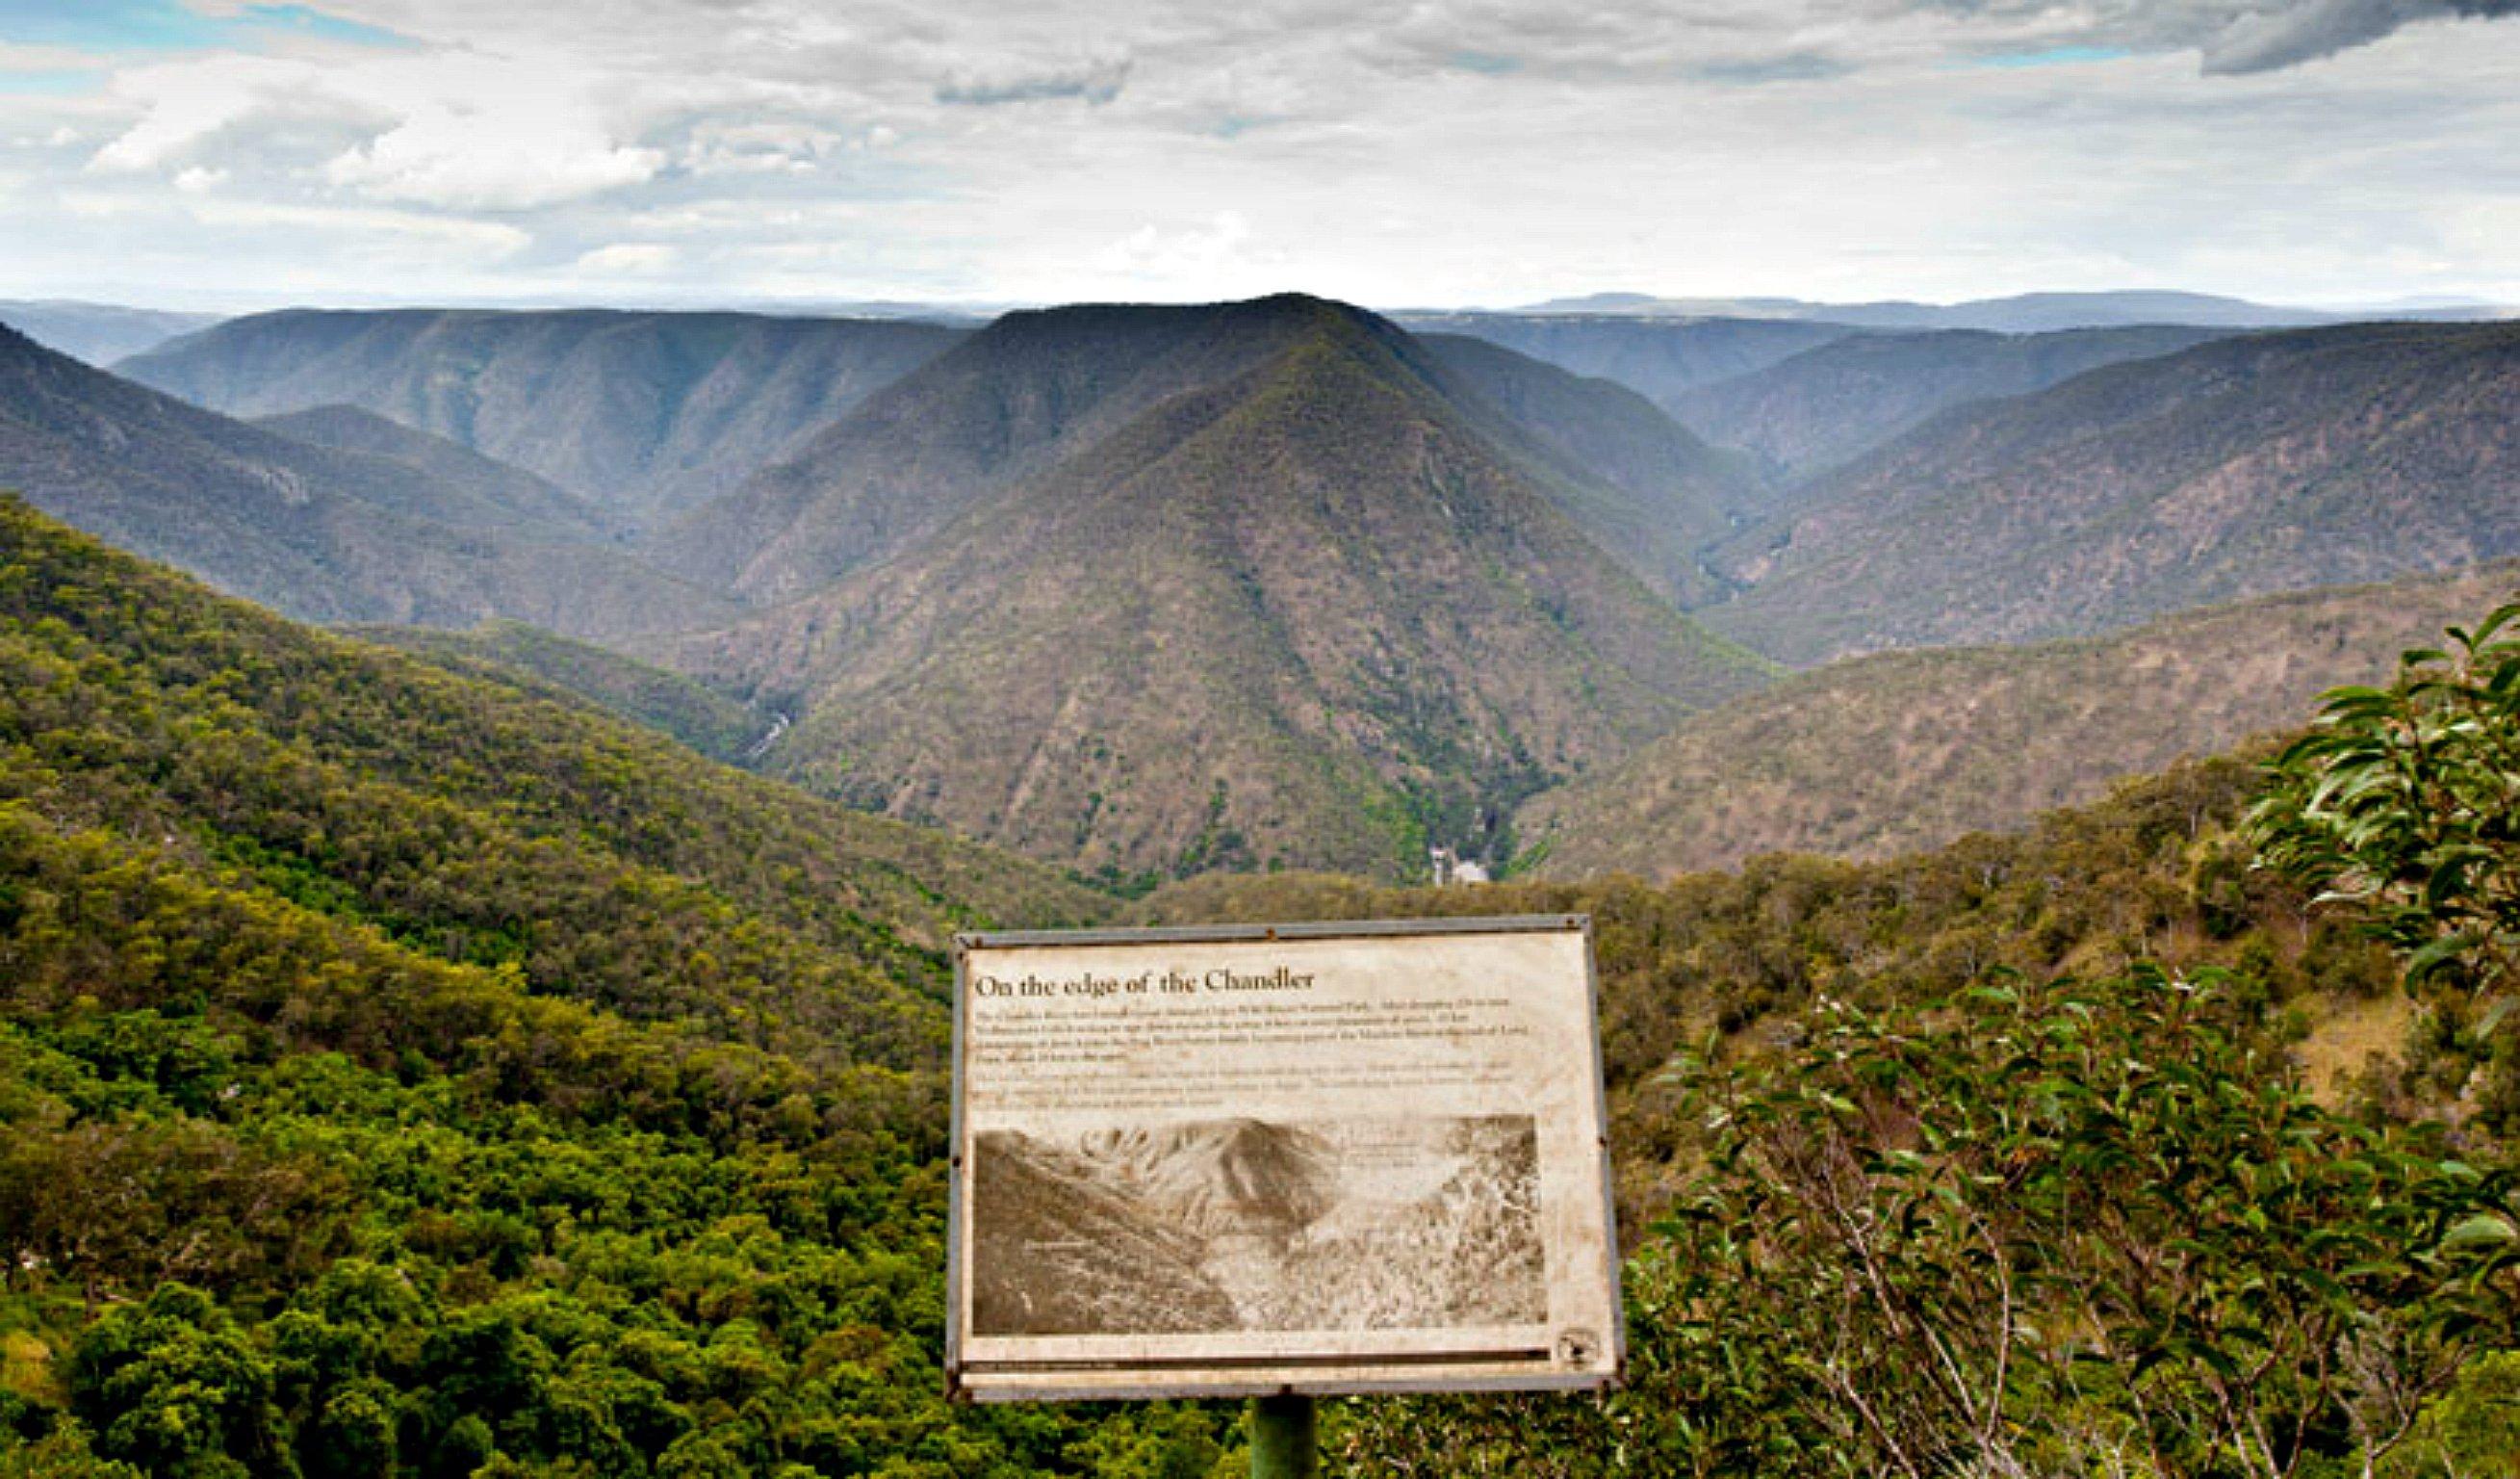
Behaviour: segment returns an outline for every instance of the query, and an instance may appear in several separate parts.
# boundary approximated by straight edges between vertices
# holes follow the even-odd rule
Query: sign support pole
[[[1315,1399],[1307,1395],[1283,1394],[1254,1398],[1250,1404],[1251,1479],[1318,1479],[1319,1463]]]

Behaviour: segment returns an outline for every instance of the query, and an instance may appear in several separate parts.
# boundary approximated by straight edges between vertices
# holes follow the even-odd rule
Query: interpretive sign
[[[1618,1376],[1623,1347],[1588,917],[1558,916],[1133,931],[981,934],[958,938],[946,1374],[955,1396],[999,1400],[1600,1387]]]

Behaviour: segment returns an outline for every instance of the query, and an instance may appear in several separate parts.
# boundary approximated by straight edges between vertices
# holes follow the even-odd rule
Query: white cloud
[[[215,227],[281,235],[348,238],[347,248],[368,261],[388,260],[428,261],[450,252],[469,261],[493,261],[513,256],[532,245],[531,233],[505,223],[461,219],[394,209],[294,206],[211,200],[199,204],[193,210],[194,219]]]
[[[186,162],[204,163],[225,139],[229,153],[251,155],[274,125],[318,117],[360,128],[361,141],[329,159],[322,178],[370,199],[480,210],[516,210],[562,202],[652,178],[664,164],[662,153],[621,139],[596,95],[600,80],[550,67],[464,52],[442,52],[343,63],[258,56],[211,56],[138,69],[117,77],[113,92],[138,110],[137,120],[96,154],[95,166],[108,171],[149,171]]]
[[[303,64],[253,56],[214,56],[189,61],[137,68],[118,73],[110,91],[138,114],[136,120],[97,152],[92,163],[99,170],[137,172],[157,169],[173,162],[193,147],[249,118],[299,112],[326,101],[321,70]]]
[[[1247,220],[1239,211],[1220,210],[1203,222],[1187,228],[1163,228],[1149,222],[1095,254],[1095,266],[1103,272],[1137,280],[1206,282],[1245,265],[1244,256],[1252,234]]]
[[[2481,290],[2513,274],[2500,226],[2520,194],[2517,22],[2476,18],[2520,0],[1597,0],[1581,8],[1523,0],[1043,1],[935,4],[906,0],[325,0],[324,13],[410,37],[409,46],[218,52],[121,63],[97,96],[0,98],[14,207],[0,296],[120,260],[135,283],[186,251],[223,272],[342,294],[599,296],[631,279],[653,296],[1203,297],[1296,287],[1391,303],[1513,301],[1588,289],[1949,298],[2044,286],[2153,285],[2330,298]],[[275,247],[210,206],[334,222],[306,246]],[[51,136],[88,156],[84,175],[24,142]],[[409,264],[381,286],[376,261]]]
[[[652,243],[622,243],[606,246],[581,254],[573,265],[580,270],[601,275],[652,275],[669,269],[678,261],[679,254],[673,246]]]

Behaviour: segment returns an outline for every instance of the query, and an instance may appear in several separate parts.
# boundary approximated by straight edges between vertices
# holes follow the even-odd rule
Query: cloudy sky
[[[2313,303],[2452,295],[2520,302],[2520,0],[1040,0],[1025,5],[886,0],[0,0],[0,297],[69,296],[198,307],[404,300],[712,302],[1203,299],[1297,288],[1382,305],[1508,304],[1594,291],[1948,300],[2040,289],[2183,288]]]

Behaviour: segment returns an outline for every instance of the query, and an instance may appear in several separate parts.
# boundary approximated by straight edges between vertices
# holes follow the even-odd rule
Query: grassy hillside
[[[2307,586],[2449,571],[2520,552],[2520,325],[2379,324],[2248,336],[2089,373],[2037,394],[1953,411],[1815,485],[1799,517],[1735,540],[1723,563],[1751,589],[1703,615],[1710,624],[1791,665],[1884,648],[2082,635],[2184,608]]]
[[[815,788],[1117,877],[1283,863],[1414,872],[1429,838],[1483,853],[1502,845],[1503,809],[1537,787],[1623,753],[1687,711],[1765,681],[1760,664],[1705,637],[1610,560],[1438,386],[1416,343],[1370,314],[1288,298],[1214,310],[1072,314],[1032,315],[1013,385],[964,364],[988,335],[931,368],[973,384],[938,417],[1048,406],[1058,366],[1125,382],[1091,400],[1097,426],[1137,404],[1138,413],[882,562],[742,625],[659,647],[673,665],[798,716],[765,763]],[[1161,365],[1168,395],[1146,404],[1141,365]],[[829,526],[811,519],[771,548],[791,551]],[[1183,361],[1219,362],[1224,378],[1189,378]],[[1143,341],[1168,346],[1130,359],[1110,347]],[[1050,453],[1008,451],[1009,465],[1032,466]],[[1046,411],[1039,447],[1063,446]]]
[[[2020,827],[2042,810],[2099,798],[2113,783],[2294,723],[2324,687],[2384,677],[2401,652],[2520,589],[2520,568],[2505,564],[2469,576],[2294,593],[2176,616],[2119,635],[2017,647],[1958,648],[1875,655],[1820,668],[1686,720],[1621,764],[1534,799],[1517,817],[1517,834],[1552,877],[1622,871],[1648,877],[1737,865],[1757,854],[1789,851],[1873,858],[1943,844],[1972,831]]]
[[[448,478],[442,454],[406,455],[311,444],[211,413],[71,360],[0,328],[0,483],[48,512],[138,552],[182,565],[226,588],[303,619],[467,625],[499,615],[588,637],[671,629],[724,618],[728,604],[628,558],[599,532],[600,520],[573,500],[478,465]]]
[[[297,309],[235,319],[119,364],[118,372],[202,405],[239,416],[265,415],[346,401],[540,475],[637,523],[652,522],[726,490],[879,388],[955,343],[962,331],[920,322],[769,317],[735,313],[438,310],[327,311]]]
[[[2223,336],[2228,331],[2155,325],[2015,335],[1971,331],[1860,335],[1832,342],[1754,372],[1688,391],[1670,403],[1675,416],[1700,436],[1720,445],[1748,450],[1781,481],[1801,481],[1834,468],[1916,427],[1945,409],[1973,401],[2030,393],[2104,365],[2169,354]]]

